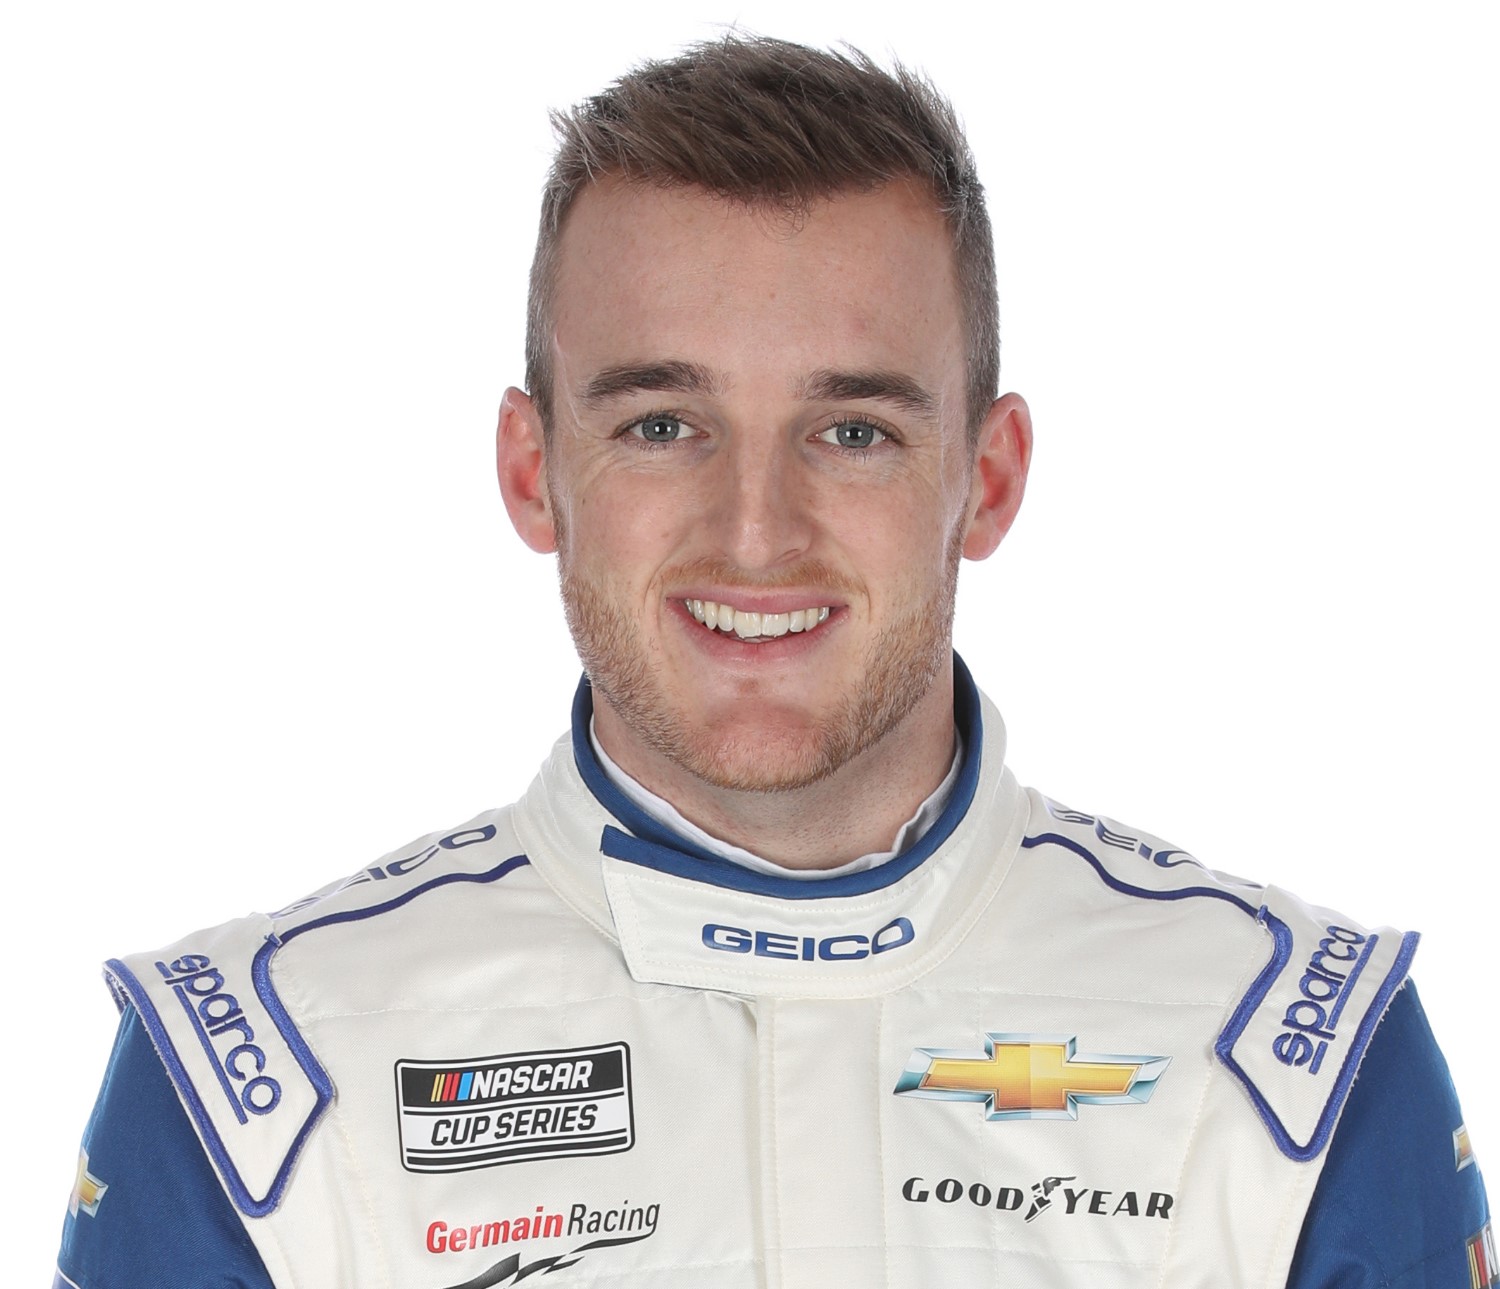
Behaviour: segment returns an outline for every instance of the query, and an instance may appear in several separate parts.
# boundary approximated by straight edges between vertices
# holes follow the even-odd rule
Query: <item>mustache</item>
[[[659,579],[669,584],[707,582],[728,590],[767,591],[795,588],[830,592],[837,596],[857,594],[863,586],[841,570],[824,561],[811,558],[769,570],[748,571],[731,561],[717,557],[699,557],[664,569]]]

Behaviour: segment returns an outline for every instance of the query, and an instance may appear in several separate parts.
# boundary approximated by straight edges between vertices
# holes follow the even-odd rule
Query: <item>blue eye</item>
[[[822,441],[847,449],[868,449],[887,439],[888,435],[877,427],[868,423],[856,421],[849,421],[832,426],[817,435]]]
[[[627,427],[629,433],[649,443],[668,443],[693,436],[695,432],[677,417],[664,415],[654,415],[646,418]]]

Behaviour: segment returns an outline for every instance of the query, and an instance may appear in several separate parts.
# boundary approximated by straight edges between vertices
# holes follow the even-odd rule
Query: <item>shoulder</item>
[[[1411,982],[1398,992],[1378,1030],[1327,1154],[1327,1161],[1305,1220],[1288,1284],[1290,1289],[1325,1289],[1329,1286],[1423,1288],[1467,1283],[1464,1272],[1486,1268],[1485,1284],[1497,1267],[1482,1180],[1449,1072]]]
[[[246,999],[264,1000],[275,994],[271,973],[281,974],[288,957],[297,954],[312,973],[322,970],[335,974],[347,967],[347,957],[335,963],[315,951],[333,932],[342,955],[354,944],[388,945],[391,934],[430,939],[437,951],[452,940],[450,921],[454,904],[503,885],[508,897],[520,884],[514,878],[530,866],[510,823],[510,809],[489,811],[453,828],[427,834],[271,913],[255,913],[191,932],[170,945],[109,960],[105,971],[120,1004],[135,1007],[147,1022],[175,1020],[177,1011],[193,1012],[212,1035],[236,1033],[249,1044],[238,1016]],[[506,902],[486,905],[486,916],[506,916]],[[278,1020],[274,1003],[269,1023]]]
[[[234,1206],[247,1216],[261,1216],[276,1209],[302,1147],[333,1101],[334,1083],[302,1032],[309,999],[321,1003],[319,981],[336,991],[345,979],[382,987],[357,969],[361,946],[371,960],[389,959],[392,939],[399,939],[416,962],[429,956],[438,975],[456,940],[451,923],[472,900],[473,891],[493,891],[529,868],[502,809],[419,839],[273,914],[255,914],[191,933],[168,947],[109,960],[105,971],[121,1008],[135,1014]],[[296,989],[289,995],[284,960],[305,942],[313,951],[297,954]],[[480,915],[494,923],[501,904],[489,904]]]
[[[527,862],[510,821],[511,808],[487,811],[455,827],[426,834],[308,895],[268,915],[278,941],[285,942],[317,927],[371,920],[418,904],[420,896],[452,885],[482,886],[494,883]]]
[[[1340,912],[1306,903],[1290,892],[1215,871],[1187,852],[1153,835],[1105,817],[1070,809],[1034,793],[1032,819],[1022,846],[1040,862],[1069,865],[1113,901],[1152,906],[1152,933],[1177,946],[1181,957],[1224,955],[1233,948],[1243,965],[1213,1047],[1219,1063],[1241,1086],[1279,1151],[1293,1160],[1316,1159],[1327,1146],[1379,1023],[1406,978],[1419,937],[1387,927],[1371,928]]]
[[[1254,919],[1262,906],[1265,886],[1211,868],[1187,851],[1145,830],[1110,818],[1065,806],[1033,790],[1031,815],[1021,847],[1045,860],[1088,870],[1097,884],[1125,898],[1178,906],[1186,922],[1199,921],[1210,908],[1227,907]]]
[[[184,1285],[268,1289],[271,1283],[240,1218],[228,1202],[135,1012],[124,1012],[96,1104],[85,1130],[75,1183],[64,1224],[58,1265],[62,1283],[85,1289],[110,1285]]]

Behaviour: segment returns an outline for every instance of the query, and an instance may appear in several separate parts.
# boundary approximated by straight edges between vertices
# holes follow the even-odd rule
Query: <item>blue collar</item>
[[[825,880],[797,880],[763,874],[726,861],[678,835],[635,806],[607,777],[597,759],[588,734],[593,709],[591,687],[586,676],[579,683],[572,709],[572,743],[575,763],[587,787],[608,813],[628,831],[606,826],[600,849],[610,857],[722,888],[785,899],[833,898],[866,894],[894,884],[916,869],[948,839],[968,810],[978,785],[981,761],[982,726],[979,693],[968,670],[956,653],[953,660],[955,722],[964,740],[964,758],[949,801],[930,829],[909,849],[872,869]]]

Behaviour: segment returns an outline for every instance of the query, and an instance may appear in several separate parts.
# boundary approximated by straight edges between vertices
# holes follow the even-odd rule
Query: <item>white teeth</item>
[[[826,621],[830,614],[829,606],[810,607],[785,613],[759,613],[734,609],[731,605],[696,599],[683,602],[690,614],[708,629],[734,634],[741,639],[772,639],[791,633],[811,631]]]

